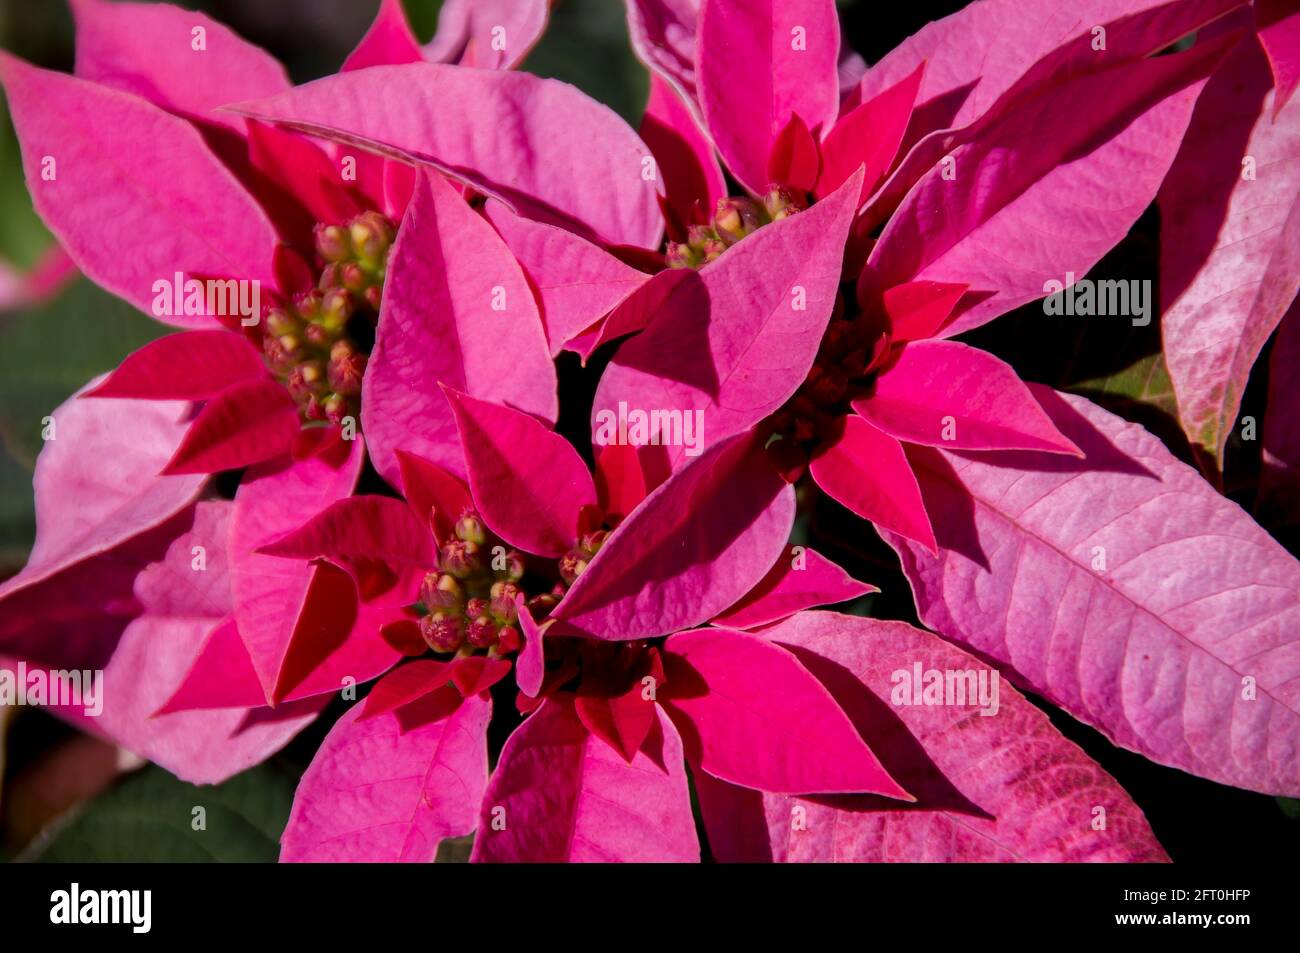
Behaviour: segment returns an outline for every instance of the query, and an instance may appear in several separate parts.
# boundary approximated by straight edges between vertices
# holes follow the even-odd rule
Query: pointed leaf
[[[596,505],[596,490],[587,466],[572,445],[529,415],[444,388],[464,447],[470,487],[476,506],[490,528],[506,542],[528,552],[546,556],[560,557],[577,543],[580,530],[579,518],[584,507]]]
[[[747,434],[716,444],[656,489],[614,530],[551,615],[564,623],[563,629],[596,638],[618,640],[656,637],[701,623],[736,602],[762,578],[785,546],[794,516],[794,490],[767,464],[762,451]]]
[[[230,529],[231,583],[237,624],[266,695],[270,701],[300,612],[317,569],[304,562],[259,554],[257,550],[301,526],[334,501],[352,493],[364,458],[364,450],[359,441],[347,444],[347,458],[340,462],[329,456],[317,456],[293,463],[287,457],[252,468],[242,480],[235,498],[235,510]]]
[[[201,400],[214,397],[231,385],[247,380],[266,377],[266,367],[255,349],[241,336],[225,330],[183,332],[164,336],[129,355],[102,383],[86,392],[85,397],[150,399],[154,400]]]
[[[343,63],[340,72],[362,69],[372,66],[422,62],[423,53],[407,19],[400,0],[382,0],[376,16],[366,34]],[[234,96],[226,98],[225,102],[237,101]],[[249,96],[242,99],[260,98]]]
[[[728,628],[749,629],[785,618],[807,608],[844,602],[865,594],[880,591],[876,587],[853,579],[845,570],[810,548],[798,546],[788,549],[759,584],[735,604],[712,620],[714,624]]]
[[[914,678],[916,672],[958,673],[969,686],[996,676],[984,664],[935,636],[903,624],[822,612],[802,613],[763,634],[787,648],[825,684],[896,777],[917,796],[917,803],[901,811],[873,796],[811,800],[758,794],[733,787],[718,793],[719,783],[700,790],[701,807],[711,846],[719,860],[752,859],[755,848],[769,859],[787,862],[976,862],[1007,861],[1068,862],[1143,862],[1167,860],[1139,808],[1111,777],[1054,728],[1046,716],[1003,681],[982,705],[976,691],[950,705],[898,704],[903,677]],[[1099,806],[1105,810],[1105,827],[1096,824]]]
[[[838,119],[822,144],[823,166],[815,187],[819,198],[837,189],[859,166],[866,166],[859,199],[859,204],[874,192],[895,160],[913,108],[924,70],[923,62],[910,74]]]
[[[1205,86],[1180,151],[1158,196],[1161,213],[1161,317],[1165,358],[1178,402],[1180,419],[1192,445],[1205,455],[1211,470],[1221,469],[1224,446],[1237,417],[1245,385],[1255,360],[1300,287],[1300,105],[1274,114],[1269,67],[1259,45],[1248,35]]]
[[[461,481],[436,465],[416,455],[397,450],[395,455],[399,466],[400,486],[412,510],[433,532],[436,542],[440,545],[449,538],[461,511],[473,504],[468,490]]]
[[[541,37],[546,27],[549,11],[549,0],[444,0],[440,8],[437,30],[432,42],[425,47],[427,58],[439,62],[457,62],[464,66],[489,69],[511,69],[522,61]]]
[[[674,635],[664,645],[664,661],[667,683],[662,704],[682,734],[687,757],[701,769],[718,778],[760,790],[787,793],[875,793],[911,801],[910,796],[892,780],[827,690],[787,651],[754,635],[726,629],[706,629]]]
[[[564,229],[518,216],[499,202],[491,201],[486,206],[487,217],[516,258],[537,294],[551,354],[557,355],[569,340],[603,317],[651,277],[624,263],[598,246]]]
[[[798,115],[813,133],[823,136],[835,120],[839,100],[837,65],[840,48],[839,23],[833,0],[703,0],[700,7],[696,59],[700,103],[710,134],[731,173],[751,192],[760,193],[767,184],[767,166],[773,143],[792,115]]]
[[[656,74],[651,74],[649,99],[639,129],[640,136],[651,149],[665,184],[667,205],[675,221],[679,238],[684,238],[683,228],[710,214],[718,199],[726,197],[726,185],[711,142],[700,128],[692,112],[672,87]]]
[[[920,341],[907,344],[895,362],[877,377],[872,395],[853,401],[853,408],[878,429],[898,439],[923,445],[967,449],[1019,449],[1076,454],[1078,449],[1061,435],[1010,366],[981,350],[953,341]]]
[[[226,103],[272,95],[291,88],[287,73],[276,59],[201,12],[162,3],[111,2],[104,0],[71,0],[76,26],[76,76],[139,96],[164,109],[216,125],[224,125],[243,133],[243,120],[214,111]],[[203,49],[195,50],[195,29],[202,29]]]
[[[357,560],[377,560],[395,569],[411,567],[427,569],[435,564],[436,554],[429,530],[402,501],[381,496],[354,496],[335,501],[310,519],[307,523],[259,549],[262,554],[304,560],[326,557],[338,562]]]
[[[696,274],[690,273],[670,290],[648,330],[624,344],[603,376],[593,406],[593,432],[599,432],[602,417],[618,419],[620,402],[641,413],[669,410],[695,415],[708,430],[695,436],[707,446],[744,431],[780,407],[800,386],[813,362],[834,305],[844,246],[859,180],[856,176],[834,195],[799,214],[759,229]],[[684,446],[666,446],[667,459],[679,466],[685,454]],[[651,442],[671,443],[670,435],[650,433]]]
[[[509,737],[484,797],[472,862],[692,862],[700,859],[683,762],[681,742],[670,722],[660,714],[656,729],[630,764],[585,729],[577,717],[570,699],[552,696]],[[504,808],[506,823],[500,829],[492,822],[495,808]]]
[[[420,179],[390,257],[380,324],[363,381],[362,420],[376,468],[394,485],[398,485],[397,449],[413,452],[460,477],[465,473],[463,457],[447,402],[436,386],[441,384],[552,420],[557,412],[554,371],[533,296],[523,274],[504,243],[441,176],[425,173]]]
[[[369,68],[319,80],[280,95],[231,107],[243,115],[274,122],[311,135],[361,146],[393,159],[431,166],[507,203],[521,214],[568,227],[605,242],[654,248],[663,234],[657,200],[657,182],[642,179],[643,161],[649,150],[616,114],[563,83],[522,74],[427,63]],[[592,181],[606,183],[606,189],[589,189]],[[394,88],[404,91],[400,101],[389,94]]]
[[[267,288],[275,287],[272,259],[277,235],[262,210],[208,149],[198,132],[188,123],[132,95],[66,75],[35,68],[6,54],[0,54],[0,76],[23,151],[25,173],[36,209],[82,271],[94,281],[149,314],[155,297],[155,282],[178,275],[258,280]],[[184,327],[211,327],[212,315],[158,315],[164,322]]]
[[[875,245],[861,280],[866,288],[879,290],[916,279],[968,284],[975,294],[943,332],[946,337],[978,326],[1015,307],[1044,296],[1049,281],[1066,282],[1071,272],[1081,277],[1124,236],[1153,198],[1172,162],[1203,81],[1226,51],[1222,42],[1207,41],[1183,53],[1140,60],[1079,78],[1026,100],[966,143],[955,148],[913,187]]]
[[[129,416],[109,401],[81,400],[76,394],[51,414],[53,428],[37,459],[34,482],[37,537],[26,566],[20,574],[0,585],[0,596],[33,584],[78,563],[107,552],[120,544],[166,521],[193,501],[206,480],[200,475],[165,477],[159,474],[184,434],[186,404],[179,402],[143,402]]]
[[[822,447],[810,462],[810,474],[824,492],[853,512],[883,529],[890,529],[918,542],[933,551],[935,546],[933,530],[904,449],[897,439],[854,414],[843,418],[843,430],[838,438]]]
[[[1155,761],[1235,786],[1291,796],[1300,790],[1300,761],[1293,741],[1300,723],[1300,566],[1235,504],[1222,497],[1146,432],[1078,398],[1037,389],[1035,394],[1061,430],[1088,455],[1085,461],[1033,454],[958,455],[929,451],[914,458],[927,508],[933,514],[941,554],[936,558],[895,537],[890,539],[913,586],[921,618],[928,626],[1000,663],[1027,686],[1116,742]]]
[[[288,452],[301,427],[297,406],[283,385],[267,376],[233,383],[206,403],[187,431],[184,438],[164,470],[166,474],[212,473],[244,467]]]
[[[282,840],[281,862],[432,862],[442,839],[470,834],[476,822],[480,798],[488,778],[486,731],[491,712],[490,702],[466,697],[449,715],[439,697],[429,696],[396,713],[359,721],[360,706],[355,706],[336,723],[300,783]]]

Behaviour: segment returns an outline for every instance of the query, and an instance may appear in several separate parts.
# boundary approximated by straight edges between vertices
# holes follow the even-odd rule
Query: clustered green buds
[[[711,220],[708,225],[694,225],[689,228],[686,242],[669,244],[666,257],[669,266],[675,268],[697,268],[714,260],[729,247],[763,226],[788,217],[804,208],[798,198],[784,187],[772,185],[759,201],[746,197],[719,199]]]
[[[376,323],[389,251],[395,237],[395,227],[380,213],[367,210],[344,224],[318,224],[314,231],[316,250],[323,264],[316,288],[295,296],[291,303],[271,308],[264,321],[263,349],[268,365],[294,395],[305,421],[327,420],[339,424],[347,416],[358,418],[361,384],[369,356],[358,340],[370,340]]]
[[[571,586],[587,567],[590,561],[600,549],[609,534],[605,531],[599,530],[582,536],[577,545],[562,556],[559,562],[559,573],[564,582]]]
[[[466,655],[485,650],[490,656],[508,655],[522,648],[518,604],[522,595],[533,619],[544,619],[564,596],[568,588],[584,570],[609,536],[604,529],[583,534],[573,548],[553,565],[561,579],[548,590],[528,597],[523,585],[527,567],[523,555],[499,545],[476,510],[463,509],[455,523],[453,537],[446,540],[439,550],[438,569],[425,575],[420,590],[420,605],[424,612],[417,624],[426,643],[437,653]]]
[[[419,621],[420,632],[434,652],[467,654],[476,650],[487,650],[490,654],[499,655],[517,651],[523,644],[517,628],[518,615],[515,600],[522,591],[518,584],[525,571],[523,555],[513,550],[494,554],[489,547],[490,537],[485,524],[477,511],[466,508],[455,522],[454,537],[445,542],[439,552],[439,569],[426,575],[421,585],[420,601],[427,613]]]

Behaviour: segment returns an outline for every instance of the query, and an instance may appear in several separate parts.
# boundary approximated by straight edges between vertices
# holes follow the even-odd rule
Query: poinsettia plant
[[[179,330],[141,348],[58,409],[35,475],[39,535],[26,569],[0,587],[0,653],[29,662],[106,669],[106,715],[70,717],[189,780],[216,782],[274,753],[340,694],[347,703],[302,775],[281,843],[284,861],[432,861],[445,839],[471,837],[476,861],[1167,860],[1139,805],[1041,710],[1057,709],[1152,762],[1248,791],[1300,796],[1300,565],[1285,546],[1300,464],[1287,361],[1296,348],[1300,247],[1300,15],[1280,0],[983,0],[925,27],[868,68],[846,41],[833,0],[626,0],[627,30],[650,89],[639,131],[572,86],[515,69],[547,26],[547,3],[445,3],[433,44],[420,46],[399,4],[388,0],[339,73],[293,87],[271,57],[201,15],[165,6],[76,0],[77,66],[71,77],[0,54],[0,68],[34,204],[72,262],[101,286]],[[994,330],[1014,318],[1149,323],[1155,309],[1163,337],[1131,402],[1151,410],[1154,377],[1167,380],[1182,444],[1065,389],[1034,360],[1000,357]],[[1159,212],[1158,300],[1146,274],[1094,291],[1096,268],[1155,209]],[[1251,378],[1268,382],[1259,458],[1244,510],[1226,446],[1258,439],[1243,402]],[[1104,294],[1119,314],[1061,306]]]

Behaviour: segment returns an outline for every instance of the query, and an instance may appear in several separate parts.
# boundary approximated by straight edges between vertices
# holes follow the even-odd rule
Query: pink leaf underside
[[[560,557],[577,543],[582,508],[596,505],[595,485],[584,461],[567,440],[527,414],[446,389],[465,454],[470,488],[476,507],[490,529],[508,543],[533,554]]]
[[[225,546],[230,502],[200,502],[161,558],[143,568],[135,581],[135,594],[143,609],[124,630],[103,670],[102,713],[93,716],[80,707],[55,707],[56,712],[83,729],[109,739],[192,783],[217,783],[257,763],[274,753],[316,716],[324,702],[297,702],[277,710],[237,708],[153,716],[191,667],[209,630],[226,618],[231,608]],[[194,547],[203,547],[202,569],[196,568]]]
[[[953,341],[931,340],[908,343],[895,362],[877,377],[873,393],[853,402],[854,409],[881,431],[912,443],[956,449],[995,450],[1014,449],[1077,453],[1077,449],[1058,432],[1011,366],[981,350]]]
[[[275,58],[202,13],[163,3],[109,2],[105,0],[71,0],[76,23],[76,76],[136,95],[168,111],[243,132],[243,120],[214,111],[225,103],[268,96],[287,90],[291,85],[285,70]],[[196,51],[195,29],[202,28],[203,48]]]
[[[725,252],[699,272],[683,271],[685,278],[676,279],[646,331],[625,343],[601,379],[593,407],[593,432],[598,434],[602,417],[618,420],[620,403],[645,413],[664,410],[681,410],[683,426],[689,417],[701,421],[708,431],[695,433],[698,443],[709,445],[746,430],[778,409],[801,385],[821,343],[841,275],[841,262],[860,177],[855,176],[838,191],[809,210],[762,228]],[[663,447],[667,460],[679,467],[687,455],[682,441]],[[674,443],[672,433],[647,433],[650,443]]]
[[[876,587],[853,579],[844,569],[812,549],[793,545],[773,566],[767,575],[739,601],[712,620],[714,624],[728,628],[747,629],[777,621],[804,609],[844,602],[865,594],[880,591]]]
[[[277,235],[263,211],[210,151],[193,126],[138,97],[66,75],[38,69],[6,54],[0,56],[0,77],[23,152],[25,173],[36,209],[87,277],[150,314],[157,280],[175,281],[174,275],[260,280],[265,287],[275,287],[272,260]],[[212,315],[159,315],[161,321],[184,327],[212,327]]]
[[[265,375],[233,383],[205,403],[189,428],[165,470],[168,474],[213,473],[240,468],[287,453],[302,427],[296,404],[283,384]]]
[[[398,485],[397,449],[415,453],[462,478],[466,472],[453,418],[437,383],[553,420],[557,414],[555,373],[533,295],[519,266],[492,227],[471,210],[454,187],[436,173],[421,174],[389,262],[381,320],[363,384],[363,423],[376,468],[394,485]]]
[[[794,492],[767,462],[763,450],[746,434],[713,446],[656,489],[614,531],[551,615],[562,622],[555,631],[611,640],[651,638],[699,624],[732,605],[759,582],[784,549],[794,517]]]
[[[1290,100],[1300,82],[1300,11],[1296,11],[1289,0],[1260,0],[1256,5],[1256,17],[1259,27],[1259,39],[1268,57],[1273,74],[1276,93],[1273,105],[1275,113],[1280,111]]]
[[[429,165],[507,203],[519,213],[574,229],[592,239],[647,248],[657,247],[662,233],[657,181],[642,179],[642,167],[649,150],[619,116],[566,84],[526,74],[463,68],[426,63],[369,68],[318,80],[283,94],[233,107],[240,114],[278,123],[311,134],[373,150],[392,159]],[[403,89],[401,98],[390,95],[392,89]]]
[[[924,71],[923,63],[910,74],[837,120],[827,134],[822,146],[823,166],[816,190],[819,196],[824,196],[840,186],[861,164],[866,167],[859,199],[859,204],[872,194],[891,166],[897,154],[910,118]]]
[[[340,71],[349,71],[375,66],[420,62],[423,58],[423,53],[403,10],[400,0],[381,0],[375,19],[362,39],[345,60]],[[228,97],[225,102],[237,101],[235,97]]]
[[[159,400],[202,400],[213,397],[231,385],[247,380],[266,377],[266,367],[256,349],[241,335],[225,330],[203,330],[166,335],[128,355],[103,383],[86,392],[87,397]]]
[[[816,135],[825,135],[834,121],[839,103],[837,63],[840,49],[839,21],[833,0],[702,0],[698,25],[696,60],[700,103],[710,134],[730,172],[751,192],[759,193],[767,186],[767,162],[773,143],[792,115],[797,114]]]
[[[1140,810],[1114,780],[1054,728],[1046,716],[1005,683],[999,683],[994,714],[991,691],[979,701],[977,680],[982,672],[990,689],[992,673],[979,661],[932,634],[907,625],[824,612],[802,613],[762,634],[791,651],[826,686],[892,774],[918,798],[907,807],[872,796],[809,799],[760,794],[704,777],[697,787],[711,850],[721,861],[842,862],[982,862],[1005,861],[1068,862],[1139,862],[1167,860]],[[954,691],[953,704],[918,704],[926,672],[954,673],[966,695]],[[914,678],[918,667],[924,679],[912,694],[900,694],[904,678]],[[1105,809],[1105,826],[1097,830],[1098,807]]]
[[[521,266],[537,296],[551,355],[557,355],[569,340],[588,328],[649,280],[650,276],[624,263],[603,249],[564,229],[518,216],[501,203],[494,200],[487,203],[486,215]]]
[[[943,333],[946,337],[976,327],[1013,308],[1044,296],[1046,281],[1066,282],[1069,272],[1082,276],[1122,238],[1151,201],[1173,159],[1205,77],[1225,52],[1222,43],[1206,42],[1182,53],[1133,62],[1047,90],[1020,105],[952,151],[911,190],[873,248],[861,285],[881,289],[917,279],[967,284],[972,291]]]
[[[1251,368],[1300,286],[1300,106],[1296,102],[1273,117],[1272,77],[1260,46],[1248,35],[1206,85],[1179,153],[1159,194],[1162,236],[1161,317],[1166,359],[1184,429],[1190,440],[1217,461],[1221,459]]]
[[[696,28],[701,0],[626,0],[627,19],[631,45],[638,58],[657,75],[666,81],[682,98],[695,114],[699,114],[696,84]]]
[[[540,39],[546,28],[549,12],[549,0],[445,0],[440,10],[437,31],[431,43],[425,47],[425,54],[430,60],[447,63],[457,62],[464,66],[494,69],[509,69],[521,62]]]
[[[365,455],[359,439],[347,446],[347,459],[338,464],[332,457],[317,456],[294,462],[285,457],[250,469],[237,491],[230,531],[231,575],[235,620],[268,702],[275,695],[288,650],[313,577],[322,570],[303,561],[261,554],[257,551],[302,526],[330,504],[352,493]],[[359,681],[364,673],[353,671],[352,675]]]
[[[903,145],[905,158],[870,204],[870,216],[878,221],[894,207],[916,180],[952,148],[954,131],[958,139],[967,137],[982,125],[1013,108],[1021,99],[1066,80],[1101,71],[1160,51],[1242,2],[1236,0],[1094,0],[1065,5],[1054,0],[988,0],[931,23],[903,42],[865,74],[860,88],[843,101],[847,110],[903,80],[924,62],[925,74]],[[1097,26],[1105,30],[1105,50],[1094,49]]]
[[[289,821],[282,838],[281,862],[432,862],[442,839],[468,834],[474,829],[488,774],[486,731],[491,712],[491,702],[477,697],[464,698],[449,714],[446,709],[460,697],[449,687],[375,719],[359,719],[362,706],[355,705],[332,728],[299,784]]]
[[[789,652],[753,634],[725,629],[706,629],[672,635],[664,646],[666,685],[662,703],[683,737],[686,754],[691,763],[714,777],[757,790],[785,793],[874,793],[907,801],[911,797],[890,777],[826,688]]]
[[[935,547],[934,533],[910,464],[900,442],[861,417],[850,415],[843,419],[843,430],[834,441],[821,448],[810,462],[810,475],[824,492],[859,516],[872,522],[880,528],[894,531],[920,543],[933,551]]]
[[[1274,342],[1270,360],[1267,406],[1261,434],[1263,464],[1259,505],[1271,518],[1291,524],[1300,524],[1300,388],[1292,370],[1300,364],[1300,303],[1295,303],[1283,319]]]
[[[940,556],[932,557],[904,540],[887,537],[901,557],[925,624],[1003,664],[1018,680],[1121,745],[1156,761],[1227,784],[1278,794],[1300,792],[1300,566],[1235,504],[1221,496],[1145,431],[1080,399],[1037,388],[1034,392],[1060,429],[1086,453],[1086,461],[1035,454],[950,454],[927,449],[912,456],[938,535]]]
[[[110,400],[80,399],[83,389],[54,411],[47,439],[35,466],[34,486],[37,536],[26,566],[20,574],[0,585],[0,598],[109,551],[137,535],[160,525],[192,502],[206,480],[202,475],[162,477],[160,473],[185,432],[188,404],[178,401],[141,403],[128,414]]]
[[[712,145],[687,106],[669,83],[656,74],[651,74],[649,99],[640,126],[640,135],[653,152],[658,170],[663,177],[669,206],[679,224],[689,224],[699,220],[700,213],[707,216],[720,198],[726,197],[726,184]]]
[[[699,846],[693,821],[680,740],[670,721],[659,710],[656,726],[630,764],[603,741],[588,732],[577,717],[569,697],[552,696],[508,738],[486,792],[471,860],[475,862],[690,862],[699,860]]]

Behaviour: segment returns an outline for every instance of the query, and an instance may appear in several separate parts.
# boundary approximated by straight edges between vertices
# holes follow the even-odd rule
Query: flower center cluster
[[[296,295],[290,305],[270,309],[263,325],[263,353],[272,372],[283,382],[298,403],[303,420],[341,422],[347,417],[358,419],[362,381],[377,320],[388,257],[397,229],[379,212],[367,211],[340,225],[318,225],[315,231],[316,251],[324,263],[315,289]]]
[[[745,197],[719,199],[709,225],[690,225],[687,242],[681,243],[669,242],[666,255],[668,266],[675,268],[697,268],[715,259],[729,247],[763,226],[801,211],[805,206],[787,189],[773,184],[760,201]]]
[[[540,621],[551,611],[601,547],[607,535],[603,529],[584,534],[571,551],[546,565],[528,566],[522,553],[495,543],[478,513],[466,508],[455,525],[455,536],[440,548],[437,570],[427,574],[421,585],[419,630],[426,643],[435,652],[469,655],[482,650],[493,656],[513,654],[523,646],[518,624],[517,598],[522,594],[533,617]]]

